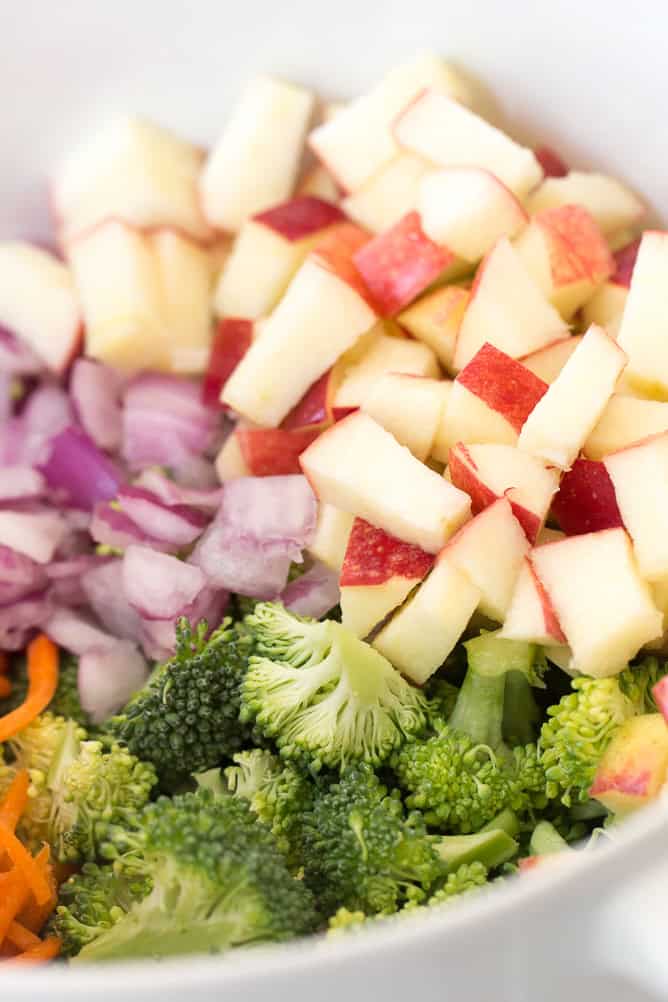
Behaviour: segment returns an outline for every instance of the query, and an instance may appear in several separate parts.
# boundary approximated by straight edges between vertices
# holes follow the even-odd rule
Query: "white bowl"
[[[668,132],[664,125],[668,87],[668,7],[660,0],[631,4],[626,0],[561,0],[551,3],[481,0],[458,4],[420,0],[342,0],[330,6],[307,0],[281,4],[267,0],[117,0],[113,2],[21,0],[17,5],[1,0],[0,75],[1,82],[0,235],[47,236],[47,180],[53,165],[83,132],[116,111],[138,111],[206,143],[215,138],[243,81],[258,70],[309,83],[331,97],[356,94],[390,65],[425,47],[434,48],[470,69],[494,89],[506,119],[523,139],[551,144],[576,166],[599,168],[621,176],[649,198],[659,214],[668,217]],[[659,870],[668,835],[663,805],[636,819],[613,847],[525,877],[448,913],[330,942],[312,941],[271,950],[241,951],[228,957],[94,969],[56,969],[0,975],[0,998],[13,1002],[90,1002],[126,998],[140,1002],[173,1002],[183,999],[270,1002],[289,996],[295,1000],[384,998],[389,1002],[413,996],[424,1002],[550,1001],[565,996],[625,1000],[639,997],[608,979],[617,974],[666,998],[668,965],[662,962],[668,928],[659,882],[668,870]]]

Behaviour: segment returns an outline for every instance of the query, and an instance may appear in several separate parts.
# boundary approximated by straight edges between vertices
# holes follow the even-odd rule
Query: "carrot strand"
[[[25,769],[19,771],[14,778],[3,799],[0,803],[0,825],[3,825],[13,832],[26,806],[30,782],[28,773]]]
[[[28,964],[45,962],[55,957],[59,954],[61,946],[61,940],[57,937],[49,937],[35,946],[23,952],[12,958],[2,961],[2,966],[28,963]]]
[[[24,876],[29,889],[33,893],[37,905],[43,905],[51,899],[52,889],[44,872],[14,833],[0,824],[0,847],[9,857],[13,864]]]
[[[10,924],[4,940],[20,951],[27,951],[40,944],[41,942],[40,938],[24,926],[19,922],[15,920]]]
[[[7,931],[17,915],[25,903],[27,896],[27,885],[22,873],[15,871],[3,875],[0,885],[0,944],[4,939]]]
[[[0,742],[4,742],[23,729],[49,705],[56,691],[58,680],[58,648],[46,635],[41,634],[30,643],[27,650],[28,691],[24,702],[14,710],[0,718]]]
[[[50,860],[50,849],[46,843],[35,859],[35,863],[40,869],[48,883],[51,890],[50,898],[42,904],[38,905],[35,900],[33,895],[30,895],[26,904],[18,916],[18,920],[33,933],[39,934],[57,903],[57,877],[53,865]]]

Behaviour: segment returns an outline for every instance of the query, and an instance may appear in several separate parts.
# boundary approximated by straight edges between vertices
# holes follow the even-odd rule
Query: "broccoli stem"
[[[436,841],[435,846],[437,852],[450,871],[457,869],[460,865],[476,861],[484,864],[487,869],[491,869],[513,858],[518,852],[518,843],[506,832],[499,829],[490,829],[469,835],[443,836]]]
[[[505,808],[495,817],[488,822],[479,830],[478,834],[491,831],[503,831],[513,838],[517,838],[520,832],[520,823],[514,811],[509,808]]]
[[[567,842],[550,822],[544,820],[538,823],[531,836],[529,847],[530,853],[535,856],[547,855],[561,852],[570,848]]]
[[[536,738],[536,726],[540,720],[540,713],[534,698],[530,683],[525,675],[521,671],[513,670],[506,675],[504,712],[502,728],[504,736],[511,746],[531,744]]]
[[[480,674],[469,660],[469,667],[458,697],[449,723],[452,728],[466,734],[476,744],[488,745],[494,751],[503,748],[502,726],[504,710],[505,675],[492,676]]]

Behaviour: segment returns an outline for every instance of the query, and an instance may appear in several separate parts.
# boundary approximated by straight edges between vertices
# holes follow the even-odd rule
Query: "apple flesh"
[[[577,312],[614,271],[615,264],[604,236],[589,213],[579,205],[567,205],[538,212],[515,241],[515,247],[527,270],[543,293],[567,321]]]
[[[406,542],[412,543],[431,553],[438,553],[448,537],[470,516],[470,502],[467,496],[419,461],[388,432],[366,414],[357,412],[339,422],[319,437],[301,456],[302,468],[319,500],[352,513]]]
[[[417,459],[425,462],[430,454],[440,424],[448,390],[444,381],[396,372],[388,372],[377,380],[362,400],[361,409],[393,435],[400,444],[407,447]]]
[[[641,200],[625,185],[615,178],[600,173],[571,171],[564,177],[548,177],[529,197],[526,204],[531,215],[568,205],[581,205],[593,218],[605,236],[609,238],[618,232],[635,227],[645,214],[645,207]]]
[[[299,456],[318,436],[320,432],[316,429],[287,430],[280,428],[263,428],[239,427],[233,433],[237,439],[240,451],[245,465],[250,475],[259,477],[301,474]]]
[[[668,403],[641,399],[617,393],[611,397],[594,429],[586,440],[583,451],[588,458],[599,460],[610,454],[648,437],[668,430]]]
[[[200,374],[206,371],[209,359],[212,337],[211,297],[213,278],[213,263],[210,251],[177,231],[160,229],[151,236],[162,284],[168,337],[169,368],[173,372],[183,374]]]
[[[373,644],[401,673],[417,685],[423,685],[443,663],[457,644],[468,625],[480,600],[480,592],[467,576],[451,563],[443,551],[438,557],[431,573],[408,601],[375,636]]]
[[[215,467],[219,480],[223,483],[227,481],[250,476],[250,472],[243,455],[237,433],[235,432],[227,437],[216,458]]]
[[[535,548],[532,553],[532,564],[544,588],[572,652],[569,669],[596,677],[612,676],[620,672],[645,644],[661,636],[663,631],[662,615],[653,602],[648,586],[639,575],[629,538],[621,527],[572,537]]]
[[[567,362],[582,340],[581,334],[561,339],[545,347],[524,357],[520,360],[524,366],[549,385],[553,383]]]
[[[422,581],[434,563],[434,557],[416,546],[404,542],[359,518],[355,518],[351,530],[340,576],[342,623],[359,637],[364,638],[395,609],[403,602],[416,585]]]
[[[664,303],[664,294],[668,280],[668,233],[649,231],[643,235],[635,265],[618,337],[618,343],[628,356],[628,365],[625,375],[630,384],[644,396],[668,400],[668,315]]]
[[[82,337],[82,319],[72,275],[66,266],[51,254],[28,243],[14,241],[0,243],[0,325],[10,331],[27,344],[49,369],[59,374],[63,373],[77,354]]]
[[[210,225],[226,231],[237,232],[246,219],[288,199],[292,193],[298,172],[306,133],[314,105],[313,95],[305,89],[265,76],[258,76],[250,82],[231,116],[219,141],[207,159],[200,177],[200,196],[204,214]]]
[[[539,644],[545,646],[565,644],[566,640],[547,593],[535,571],[529,555],[523,561],[500,635],[508,639]]]
[[[599,763],[591,789],[590,794],[616,816],[624,816],[657,799],[665,785],[668,769],[668,728],[660,712],[633,717],[623,723],[615,733]]]
[[[424,233],[438,245],[446,247],[459,257],[472,264],[483,258],[502,237],[514,238],[523,230],[528,221],[528,216],[513,193],[488,170],[475,167],[458,166],[431,172],[425,175],[419,186],[418,208]]]
[[[342,568],[350,534],[355,518],[351,513],[343,511],[329,504],[319,503],[315,530],[307,549],[308,554],[331,569],[338,572]]]
[[[537,404],[522,427],[518,445],[523,449],[563,470],[569,469],[603,413],[626,363],[626,355],[602,328],[591,326],[555,381]]]
[[[501,238],[480,265],[455,346],[454,367],[457,371],[465,367],[485,343],[490,343],[513,358],[521,358],[567,335],[569,330],[563,320],[532,279],[515,249],[506,238]]]
[[[342,201],[341,206],[350,219],[374,233],[380,233],[394,226],[407,214],[417,208],[420,183],[425,174],[431,169],[429,164],[421,158],[409,153],[399,153],[359,188]]]
[[[617,338],[619,333],[640,243],[640,237],[615,252],[615,271],[608,281],[604,283],[582,309],[582,320],[587,325],[595,323],[605,328],[612,337]]]
[[[470,298],[470,293],[467,289],[454,285],[446,285],[422,297],[398,316],[397,320],[413,337],[427,345],[434,351],[439,361],[448,371],[452,372],[456,342],[462,320]]]
[[[494,443],[465,445],[459,442],[450,451],[448,466],[451,482],[468,493],[471,499],[473,513],[477,514],[504,496],[510,502],[514,516],[523,528],[529,542],[535,543],[549,511],[550,505],[559,485],[559,473],[532,456],[512,446]]]
[[[407,375],[437,378],[440,372],[434,352],[423,343],[382,333],[381,328],[371,332],[338,361],[336,368],[337,385],[334,394],[334,409],[358,408],[380,379],[387,373],[402,373]]]
[[[582,457],[575,460],[571,469],[564,474],[552,504],[552,513],[566,535],[571,536],[625,526],[618,505],[614,486],[604,463],[587,459]]]
[[[312,252],[313,258],[344,281],[376,311],[376,306],[354,263],[355,255],[371,240],[368,232],[352,222],[343,222],[332,227],[319,238]]]
[[[215,293],[214,308],[219,316],[230,315],[254,319],[269,313],[283,294],[294,274],[310,250],[314,247],[323,231],[334,224],[343,221],[343,214],[335,205],[310,196],[302,196],[253,216],[242,225],[232,252],[220,276]]]
[[[322,430],[333,422],[333,404],[336,382],[335,367],[328,370],[311,385],[302,398],[289,413],[283,421],[280,427],[289,430],[318,427]]]
[[[219,408],[221,392],[228,379],[246,353],[254,338],[254,326],[252,322],[243,318],[226,317],[219,321],[211,345],[208,363],[202,389],[202,399],[207,406]]]
[[[668,724],[668,675],[666,675],[652,688],[652,694],[656,704],[664,719]]]
[[[336,204],[340,201],[341,191],[335,179],[324,165],[315,163],[305,171],[297,187],[296,194],[300,196],[309,196],[317,198]]]

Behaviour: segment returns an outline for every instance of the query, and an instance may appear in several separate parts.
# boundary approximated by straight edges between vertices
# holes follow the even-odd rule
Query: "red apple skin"
[[[545,176],[554,178],[563,177],[569,173],[569,169],[559,154],[549,146],[544,145],[534,149],[534,154],[543,169]]]
[[[296,242],[345,219],[343,212],[335,205],[317,197],[305,195],[288,201],[254,216],[253,221],[267,227],[290,242]]]
[[[585,209],[578,205],[566,205],[542,211],[535,216],[535,222],[545,229],[550,237],[552,277],[555,288],[587,279],[603,281],[615,271],[615,263],[606,241],[595,221]]]
[[[332,369],[329,369],[313,383],[304,396],[289,413],[280,425],[282,429],[292,431],[317,426],[323,427],[333,421],[334,417],[331,404],[332,390]]]
[[[518,362],[489,343],[485,343],[482,347],[458,375],[457,379],[463,386],[480,399],[491,409],[501,414],[518,433],[532,410],[548,389],[548,385]]]
[[[249,475],[258,477],[297,474],[302,473],[298,457],[319,435],[319,429],[305,429],[293,430],[257,428],[238,428],[235,432],[244,461],[249,471]]]
[[[437,278],[455,259],[451,251],[436,244],[424,235],[418,212],[409,212],[398,223],[373,239],[354,256],[354,264],[384,316],[393,316],[412,301]]]
[[[361,408],[357,407],[347,406],[338,407],[334,406],[332,413],[334,422],[338,422],[355,413]]]
[[[596,797],[612,790],[622,794],[638,797],[642,797],[646,795],[651,777],[651,771],[643,768],[636,772],[597,773],[595,781],[589,791],[591,797]]]
[[[640,245],[641,239],[640,237],[616,251],[613,256],[615,263],[615,270],[610,279],[613,283],[629,289],[631,282],[634,268]]]
[[[563,531],[570,536],[600,531],[606,529],[624,527],[617,503],[613,484],[603,462],[579,458],[561,480],[559,490],[553,499],[552,511]]]
[[[424,578],[433,565],[435,557],[416,546],[402,541],[360,518],[355,518],[350,534],[340,577],[340,587],[380,585],[393,578],[402,577],[418,581]]]
[[[347,221],[332,226],[313,249],[312,253],[317,260],[349,285],[376,311],[377,307],[369,290],[360,275],[354,263],[354,257],[371,239],[370,234],[361,227]]]
[[[220,401],[220,395],[227,381],[249,348],[253,337],[253,322],[243,318],[228,317],[220,320],[212,344],[208,366],[202,386],[202,401],[207,406],[218,409],[226,409]]]
[[[668,724],[668,675],[666,675],[653,687],[652,692],[654,699],[659,710]]]
[[[522,873],[528,872],[534,869],[541,864],[541,862],[545,857],[534,855],[535,856],[530,856],[520,859],[517,864],[519,872]]]
[[[553,638],[556,644],[566,644],[567,640],[550,599],[547,591],[537,573],[530,558],[527,558],[528,566],[537,592],[541,602],[546,633]]]

